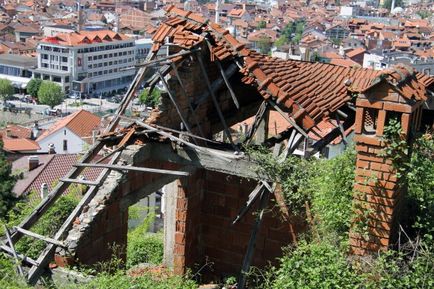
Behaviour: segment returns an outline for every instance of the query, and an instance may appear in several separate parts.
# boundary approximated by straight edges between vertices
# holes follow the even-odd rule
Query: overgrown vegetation
[[[8,212],[14,205],[17,200],[13,195],[12,190],[15,184],[16,180],[14,176],[12,176],[12,168],[10,163],[6,159],[3,149],[3,144],[0,140],[0,220],[6,218]]]
[[[140,208],[135,205],[135,209],[142,210],[146,210],[147,214],[144,220],[140,225],[128,232],[127,257],[127,268],[130,268],[136,265],[143,263],[158,265],[162,263],[163,259],[163,252],[164,248],[163,241],[163,233],[149,233],[149,226],[155,219],[155,210],[152,208]],[[140,218],[140,213],[135,216],[130,211],[130,218],[133,217]]]
[[[150,94],[148,89],[144,89],[139,96],[139,100],[141,104],[143,104],[147,106],[155,107],[159,105],[161,100],[161,92],[158,88],[154,88]]]
[[[286,288],[432,288],[434,284],[434,244],[433,240],[434,222],[434,142],[433,133],[424,134],[415,140],[411,157],[399,123],[392,119],[385,129],[385,140],[387,147],[382,154],[393,159],[393,164],[398,170],[402,181],[408,185],[407,202],[411,206],[410,210],[415,219],[411,228],[413,232],[402,232],[403,236],[398,250],[391,250],[372,259],[348,260],[348,233],[353,217],[352,199],[355,162],[355,152],[351,147],[342,155],[331,160],[303,160],[290,158],[281,164],[262,151],[255,150],[252,154],[261,164],[265,172],[281,182],[286,201],[291,210],[303,214],[309,208],[312,216],[309,222],[311,229],[295,247],[288,248],[287,254],[279,260],[280,265],[260,273],[260,281],[256,283],[258,287],[279,289]],[[250,278],[255,279],[258,274],[252,274]]]

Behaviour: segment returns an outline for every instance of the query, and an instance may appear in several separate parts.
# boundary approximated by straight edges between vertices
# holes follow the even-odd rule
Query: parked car
[[[5,102],[3,105],[3,111],[7,111],[16,108],[16,105],[12,103],[9,102]]]
[[[122,98],[118,96],[114,96],[106,100],[109,102],[116,103],[120,103],[122,99],[120,99]]]
[[[44,112],[45,115],[52,116],[60,116],[62,115],[62,111],[59,109],[46,109]]]

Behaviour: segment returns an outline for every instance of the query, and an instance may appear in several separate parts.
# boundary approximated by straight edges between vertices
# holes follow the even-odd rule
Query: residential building
[[[82,152],[86,147],[91,145],[94,141],[94,139],[98,133],[100,128],[101,118],[85,110],[80,110],[58,121],[42,133],[36,140],[40,147],[39,152],[49,152],[50,148],[54,146],[55,152],[59,154],[69,154]]]
[[[135,54],[134,39],[130,38],[125,35],[107,30],[99,30],[97,31],[84,31],[58,34],[52,37],[45,37],[39,44],[37,48],[38,66],[33,72],[33,77],[56,82],[61,85],[64,91],[80,95],[88,95],[99,96],[103,94],[126,88],[131,82],[136,72],[134,68],[135,62]]]

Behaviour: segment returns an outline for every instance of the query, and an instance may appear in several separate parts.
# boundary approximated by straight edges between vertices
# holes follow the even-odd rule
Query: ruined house
[[[285,204],[279,185],[259,170],[259,166],[244,153],[242,144],[233,142],[228,128],[252,116],[256,118],[246,133],[244,144],[253,140],[272,149],[275,156],[285,159],[324,117],[333,119],[336,127],[312,145],[311,155],[344,133],[350,126],[355,125],[357,158],[356,180],[354,201],[363,209],[370,208],[370,215],[363,214],[369,225],[368,238],[351,231],[352,254],[363,255],[386,249],[393,244],[401,199],[405,189],[400,187],[396,173],[389,159],[377,155],[384,145],[381,137],[385,126],[392,117],[400,120],[408,141],[421,124],[422,107],[434,80],[405,66],[397,66],[385,71],[343,67],[330,64],[278,59],[259,54],[246,48],[224,29],[199,15],[170,6],[167,10],[168,17],[153,35],[154,44],[146,62],[141,66],[120,107],[106,131],[76,166],[41,203],[37,209],[19,226],[12,228],[9,244],[16,242],[21,236],[32,234],[29,230],[43,212],[57,199],[70,183],[80,183],[89,187],[87,193],[54,238],[45,238],[47,247],[37,260],[23,259],[31,268],[27,277],[30,283],[34,283],[51,260],[62,266],[76,263],[91,264],[111,258],[110,244],[126,245],[128,207],[144,197],[165,186],[165,215],[164,226],[165,242],[164,263],[178,274],[209,262],[213,262],[213,271],[204,273],[216,276],[236,275],[253,265],[261,266],[281,255],[281,247],[297,242],[297,236],[307,228],[303,218],[292,216]],[[161,105],[144,122],[121,116],[140,84],[151,88],[161,81],[166,89]],[[288,121],[288,129],[268,139],[266,122],[269,111],[276,111]],[[78,180],[79,172],[86,167],[103,167],[103,172],[96,180]],[[94,156],[105,148],[108,165],[93,160]],[[168,46],[169,56],[155,58],[162,46]],[[120,119],[132,122],[127,128],[115,130]],[[143,79],[149,66],[157,70],[150,79]],[[216,140],[213,136],[223,131],[225,142]],[[12,253],[14,246],[1,246],[2,250]]]

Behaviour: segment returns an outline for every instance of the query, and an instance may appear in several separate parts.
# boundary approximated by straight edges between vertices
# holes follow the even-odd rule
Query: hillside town
[[[331,228],[347,242],[342,252],[360,260],[359,268],[367,256],[402,247],[404,235],[411,247],[411,263],[423,250],[421,244],[433,234],[432,220],[427,230],[417,216],[406,217],[417,205],[420,214],[432,217],[433,161],[434,101],[434,2],[430,0],[211,0],[0,0],[0,165],[4,163],[5,177],[0,173],[0,224],[0,265],[4,255],[13,258],[22,286],[39,284],[49,268],[55,278],[53,288],[64,288],[65,279],[83,284],[94,284],[80,274],[55,270],[79,265],[92,266],[115,258],[107,244],[121,244],[120,267],[129,278],[156,273],[161,279],[168,267],[180,283],[171,288],[197,288],[190,281],[202,284],[202,289],[286,288],[342,288],[336,284],[322,286],[279,282],[282,272],[252,277],[249,270],[278,264],[286,246],[304,246]],[[345,288],[387,288],[392,282],[379,286],[375,274],[362,281],[356,278],[361,285],[368,279],[370,286]],[[434,286],[434,268],[431,262],[423,276]],[[42,244],[19,242],[22,236],[37,238]],[[364,235],[355,229],[356,220],[364,219]],[[3,276],[0,268],[0,285],[15,277]],[[369,203],[374,209],[354,205],[360,201]],[[407,205],[406,192],[417,195]],[[330,199],[322,198],[315,190],[331,195]],[[88,288],[113,288],[97,283]],[[432,288],[405,284],[401,288]],[[335,207],[348,202],[344,213]],[[349,218],[337,225],[333,222],[343,216]],[[270,287],[264,286],[266,278],[272,278]],[[334,212],[324,216],[325,207]],[[54,221],[48,226],[47,213]],[[349,209],[358,216],[350,218]],[[64,207],[56,208],[59,199]],[[413,267],[405,265],[409,273]]]

